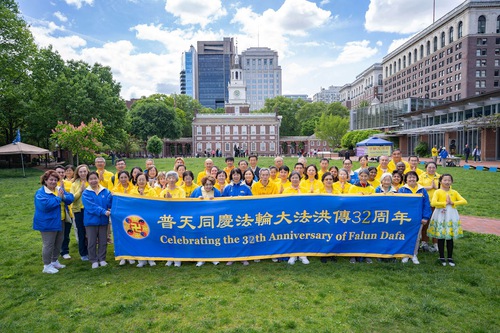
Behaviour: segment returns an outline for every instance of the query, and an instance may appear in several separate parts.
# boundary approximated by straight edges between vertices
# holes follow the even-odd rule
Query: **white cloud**
[[[393,40],[389,47],[387,51],[387,53],[390,53],[396,49],[400,46],[402,45],[412,37],[411,35],[410,37],[406,38],[399,39],[395,40]]]
[[[320,6],[323,6],[330,3],[330,0],[323,0],[320,2]]]
[[[347,42],[343,48],[339,55],[334,61],[325,63],[326,66],[335,66],[348,64],[352,64],[356,63],[361,62],[372,57],[378,53],[378,49],[369,46],[370,42],[367,40],[363,40],[361,41],[355,41]]]
[[[406,34],[417,32],[425,28],[432,23],[433,1],[411,0],[371,0],[369,6],[368,10],[365,15],[365,28],[371,32],[375,31]],[[446,1],[436,1],[436,20],[463,2],[463,0],[448,0]]]
[[[170,13],[179,18],[182,25],[194,25],[198,24],[203,28],[207,25],[228,14],[227,13],[220,0],[167,0],[165,7],[165,10]]]
[[[62,22],[67,22],[68,20],[68,19],[65,15],[58,11],[53,14],[56,18],[57,18]]]
[[[68,5],[72,5],[76,6],[77,9],[79,9],[85,4],[92,6],[94,1],[95,0],[64,0]]]
[[[291,54],[290,47],[290,38],[307,36],[310,30],[323,26],[331,20],[331,12],[320,8],[315,3],[304,0],[285,0],[283,4],[278,10],[268,9],[261,14],[255,13],[251,7],[243,7],[237,9],[231,23],[241,25],[241,35],[237,37],[242,49],[252,46],[261,45],[269,46],[274,50],[278,51],[281,58]]]

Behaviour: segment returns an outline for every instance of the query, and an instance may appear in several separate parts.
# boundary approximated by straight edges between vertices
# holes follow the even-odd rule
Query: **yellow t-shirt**
[[[265,186],[259,181],[260,182],[256,182],[253,184],[251,189],[254,196],[263,195],[272,195],[279,194],[279,190],[275,183],[271,181],[268,182],[267,186]]]
[[[352,186],[353,185],[348,182],[346,182],[343,184],[339,181],[334,183],[333,184],[332,186],[334,190],[334,194],[348,194],[350,189]]]
[[[171,198],[186,198],[186,194],[184,190],[184,189],[181,188],[176,186],[175,189],[169,189],[168,187],[163,190],[161,192],[159,197],[164,198],[166,198],[166,194],[170,192]]]

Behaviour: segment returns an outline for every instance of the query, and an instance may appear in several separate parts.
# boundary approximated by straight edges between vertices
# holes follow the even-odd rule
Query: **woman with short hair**
[[[64,235],[64,222],[61,217],[61,204],[69,205],[73,202],[74,198],[73,194],[69,193],[64,190],[64,186],[58,186],[60,179],[59,174],[53,170],[48,170],[41,176],[40,181],[42,186],[35,194],[34,202],[35,206],[35,210],[33,220],[33,229],[40,231],[42,238],[42,259],[44,264],[43,273],[54,274],[66,266],[59,263],[58,259]]]

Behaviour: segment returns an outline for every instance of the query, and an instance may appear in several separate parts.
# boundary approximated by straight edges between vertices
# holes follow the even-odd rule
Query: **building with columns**
[[[375,104],[383,102],[383,84],[382,65],[379,63],[375,63],[358,75],[354,81],[341,87],[339,91],[340,99],[341,103],[348,108],[358,108],[362,102],[366,102],[369,104]]]
[[[312,101],[314,102],[318,102],[331,103],[340,101],[340,89],[343,87],[338,86],[334,86],[332,85],[326,89],[321,87],[319,92],[313,95],[313,97]]]

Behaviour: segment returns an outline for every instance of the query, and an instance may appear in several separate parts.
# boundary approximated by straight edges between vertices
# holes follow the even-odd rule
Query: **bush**
[[[417,146],[416,146],[414,150],[416,155],[420,157],[425,157],[429,155],[429,147],[427,142],[419,142]]]

